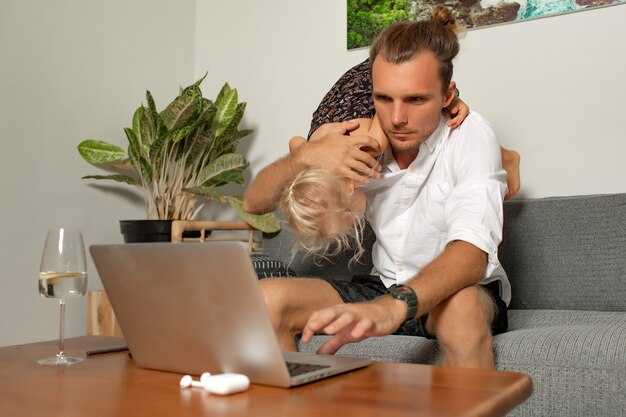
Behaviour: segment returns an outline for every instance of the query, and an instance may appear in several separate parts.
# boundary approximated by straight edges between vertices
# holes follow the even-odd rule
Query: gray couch
[[[515,370],[528,374],[533,379],[534,391],[532,397],[509,415],[519,416],[626,416],[626,194],[534,199],[518,199],[505,203],[504,232],[499,257],[511,281],[513,294],[509,314],[509,331],[494,338],[497,369]],[[344,346],[339,354],[368,357],[378,361],[437,364],[440,358],[437,342],[418,337],[386,336]],[[347,270],[347,255],[318,266],[310,259],[297,256],[290,266],[300,277],[317,276],[348,279],[354,274],[370,272],[371,264],[362,264]],[[265,236],[264,253],[280,259],[288,259],[293,240],[289,231],[285,229],[275,236]],[[300,350],[313,351],[320,345],[326,336],[316,336],[310,345],[300,345]],[[370,246],[374,239],[370,231],[366,240]]]

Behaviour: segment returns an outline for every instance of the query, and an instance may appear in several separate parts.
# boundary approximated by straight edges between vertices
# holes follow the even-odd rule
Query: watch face
[[[413,293],[413,291],[409,288],[408,287],[403,285],[404,286],[399,286],[396,288],[398,292],[399,292],[403,294],[408,294],[406,295]]]
[[[417,312],[418,300],[414,290],[411,287],[403,285],[392,285],[389,289],[390,294],[395,298],[399,300],[403,301],[408,305],[407,317],[406,321],[413,320]]]
[[[403,285],[395,285],[389,288],[389,292],[394,295],[396,296],[394,297],[401,299],[406,300],[413,297],[414,291],[410,287]]]

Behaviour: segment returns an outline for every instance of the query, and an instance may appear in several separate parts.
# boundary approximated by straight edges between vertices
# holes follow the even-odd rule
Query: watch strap
[[[408,308],[407,315],[405,322],[409,321],[414,320],[417,313],[418,307],[419,302],[416,294],[414,290],[409,286],[395,284],[389,287],[388,292],[393,298],[406,302]]]

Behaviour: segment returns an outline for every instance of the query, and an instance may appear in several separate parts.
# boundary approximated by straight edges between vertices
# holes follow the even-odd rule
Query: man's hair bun
[[[457,25],[456,20],[452,13],[450,9],[440,5],[436,6],[432,6],[428,5],[432,16],[432,20],[436,21],[458,34],[462,31],[462,28]]]

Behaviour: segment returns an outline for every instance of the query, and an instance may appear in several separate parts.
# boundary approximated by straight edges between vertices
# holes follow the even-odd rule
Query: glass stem
[[[64,299],[60,299],[59,301],[60,305],[60,323],[59,346],[59,351],[57,355],[58,357],[62,357],[65,355],[64,350],[64,335],[65,313],[65,308],[66,304]]]

